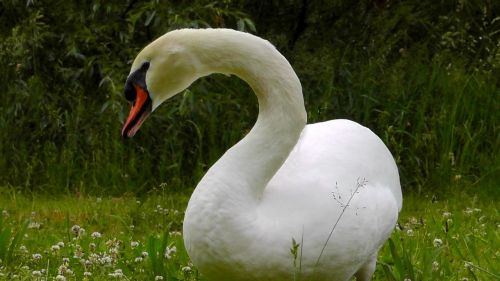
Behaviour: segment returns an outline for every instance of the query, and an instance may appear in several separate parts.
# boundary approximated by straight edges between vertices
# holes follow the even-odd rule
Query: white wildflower
[[[87,271],[86,271],[82,274],[86,277],[91,277],[92,275],[92,273]]]
[[[73,258],[77,259],[82,258],[85,254],[82,248],[78,243],[75,247]]]
[[[439,263],[436,261],[435,260],[432,264],[432,271],[433,271],[435,272],[439,270]]]
[[[450,218],[452,215],[452,213],[450,212],[443,212],[442,216],[445,218]]]
[[[96,244],[91,242],[90,244],[89,242],[89,247],[91,251],[95,251],[96,249]]]
[[[69,262],[69,258],[65,257],[63,257],[62,260],[64,264],[68,264]]]
[[[139,246],[139,242],[137,241],[131,241],[131,243],[130,244],[132,248],[135,248]]]
[[[464,267],[467,269],[472,269],[473,267],[473,266],[472,262],[466,261],[464,263]]]
[[[114,248],[109,249],[109,253],[115,256],[117,255],[119,251],[117,247],[112,247]]]
[[[61,241],[56,244],[61,248],[65,247],[65,243]]]
[[[86,231],[84,228],[80,228],[78,232],[78,235],[76,236],[80,237],[84,235]]]
[[[434,247],[438,248],[442,246],[443,242],[441,239],[437,238],[436,237],[433,241],[433,243]]]
[[[60,247],[57,245],[53,245],[52,247],[51,245],[51,250],[54,252],[56,252],[60,250]]]
[[[414,234],[413,230],[412,229],[408,229],[406,232],[408,236],[413,236]]]
[[[172,259],[171,258],[176,252],[177,251],[176,246],[172,246],[172,247],[167,246],[167,248],[165,250],[164,257],[168,259]]]
[[[65,277],[62,275],[57,275],[55,278],[56,281],[66,281],[66,277]]]
[[[103,265],[108,265],[112,263],[113,261],[112,257],[108,256],[109,255],[105,255],[99,259],[99,262]]]
[[[118,278],[122,278],[124,275],[121,269],[117,269],[112,273],[107,274],[111,277]]]
[[[32,258],[35,260],[40,260],[42,257],[42,255],[38,253],[36,253],[32,255]]]
[[[148,252],[143,251],[141,254],[142,257],[144,258],[148,257]]]
[[[9,215],[9,212],[6,210],[2,210],[2,215],[6,217],[10,216]]]
[[[37,270],[36,270],[32,272],[32,276],[35,277],[41,277],[42,276],[42,272]]]
[[[41,225],[41,223],[35,222],[30,222],[28,225],[28,229],[40,229]]]
[[[101,238],[101,233],[99,232],[93,232],[91,235],[92,238],[95,239]]]
[[[28,252],[27,247],[23,245],[22,244],[19,248],[20,252],[24,254],[27,254]]]
[[[143,257],[136,257],[134,261],[134,262],[139,263],[143,261]]]
[[[183,266],[181,270],[185,273],[190,273],[192,269],[190,268],[192,267],[187,266]]]
[[[79,225],[74,225],[71,227],[71,231],[72,231],[74,235],[78,235],[81,228]]]
[[[62,264],[64,265],[60,265],[58,268],[58,274],[62,274],[60,275],[66,274],[69,269],[66,265]]]
[[[153,280],[157,281],[165,279],[161,276],[155,276],[155,279]]]

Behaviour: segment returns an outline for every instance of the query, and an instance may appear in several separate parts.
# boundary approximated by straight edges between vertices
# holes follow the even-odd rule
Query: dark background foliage
[[[123,86],[131,63],[138,51],[152,40],[170,30],[179,28],[227,27],[253,33],[269,40],[289,59],[301,79],[310,123],[336,118],[349,118],[369,127],[381,137],[393,153],[398,163],[404,188],[418,190],[468,183],[498,185],[499,157],[499,135],[500,1],[412,1],[359,0],[351,1],[274,0],[270,1],[143,0],[113,1],[3,0],[0,5],[0,83],[3,87],[0,109],[0,185],[41,192],[79,192],[102,193],[145,192],[165,181],[174,189],[193,188],[206,169],[229,147],[242,137],[252,125],[257,113],[257,104],[249,88],[237,78],[217,75],[202,79],[154,113],[134,139],[124,142],[119,138],[120,129],[129,107],[122,95]]]

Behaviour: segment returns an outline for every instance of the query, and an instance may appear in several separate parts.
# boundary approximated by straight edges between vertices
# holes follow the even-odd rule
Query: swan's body
[[[393,157],[380,139],[367,128],[349,120],[335,120],[305,126],[306,119],[300,83],[289,63],[270,43],[255,36],[230,30],[209,29],[205,30],[181,30],[168,33],[147,46],[136,58],[128,82],[136,85],[142,76],[154,109],[162,102],[185,88],[198,78],[216,72],[236,75],[249,83],[259,99],[259,114],[257,122],[248,135],[224,154],[209,170],[197,186],[189,202],[184,221],[184,238],[187,251],[193,262],[208,280],[267,280],[271,281],[298,280],[345,281],[355,275],[360,281],[371,280],[378,251],[393,230],[402,202],[398,172]],[[123,131],[124,136],[133,135],[147,115],[134,105]],[[292,239],[299,243],[296,260],[291,253]]]

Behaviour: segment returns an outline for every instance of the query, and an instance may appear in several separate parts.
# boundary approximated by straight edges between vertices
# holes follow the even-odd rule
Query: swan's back
[[[402,205],[402,197],[397,166],[390,152],[380,138],[367,128],[353,121],[342,119],[338,119],[325,122],[310,124],[305,127],[298,142],[281,168],[275,175],[265,190],[269,193],[276,191],[285,192],[292,191],[309,193],[313,189],[324,188],[332,192],[337,187],[343,190],[353,189],[358,181],[365,181],[370,184],[384,186],[392,192],[395,201],[400,209]]]
[[[288,249],[292,240],[302,241],[302,268],[306,271],[318,271],[311,275],[327,276],[333,280],[346,280],[356,272],[366,261],[367,257],[372,257],[390,235],[395,225],[402,202],[398,171],[391,153],[379,138],[367,128],[348,120],[334,120],[306,126],[297,144],[284,164],[266,188],[260,208],[259,224],[263,229],[256,231],[267,233],[267,237],[281,237],[266,245],[277,245],[288,235]],[[280,245],[285,248],[286,240]],[[339,218],[338,224],[332,229]]]

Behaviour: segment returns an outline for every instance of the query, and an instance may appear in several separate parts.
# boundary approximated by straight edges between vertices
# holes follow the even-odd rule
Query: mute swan
[[[182,91],[198,78],[214,73],[234,74],[247,82],[258,96],[259,114],[255,125],[243,139],[227,151],[208,171],[196,187],[189,201],[184,220],[183,232],[186,249],[192,261],[207,280],[256,280],[265,281],[304,280],[345,281],[354,276],[361,281],[370,280],[374,271],[378,252],[393,230],[402,204],[402,197],[397,167],[391,153],[379,138],[367,128],[349,120],[337,120],[307,125],[300,82],[287,60],[268,42],[253,35],[226,29],[212,29],[196,30],[186,29],[169,32],[145,47],[134,60],[125,87],[125,97],[134,104],[121,132],[123,137],[132,137],[150,113],[164,101]]]

